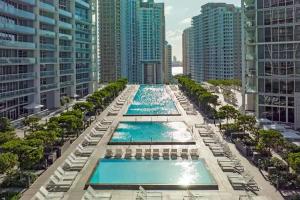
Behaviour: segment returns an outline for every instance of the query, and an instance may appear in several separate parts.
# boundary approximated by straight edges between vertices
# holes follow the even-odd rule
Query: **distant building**
[[[60,108],[60,97],[67,96],[73,98],[86,96],[91,93],[96,89],[98,80],[98,74],[96,49],[96,30],[95,28],[96,0],[78,0],[74,1],[68,0],[59,0],[55,1],[43,0],[14,0],[12,1],[0,1],[0,110],[0,116],[14,120],[38,112],[42,110]]]
[[[121,20],[120,15],[121,17],[121,5],[120,0],[99,0],[98,3],[99,8],[98,9],[99,16],[98,20],[99,36],[100,56],[99,54],[100,62],[100,78],[102,82],[108,82],[116,80],[121,77]]]
[[[246,1],[242,1],[244,28],[244,46],[242,55],[244,56],[243,67],[245,74],[243,88],[246,97],[245,102],[245,110],[254,111],[259,118],[266,118],[272,121],[283,123],[291,125],[295,128],[300,128],[300,34],[300,0],[283,1],[261,0]]]
[[[164,83],[169,83],[171,81],[172,77],[172,47],[167,41],[165,45],[165,49],[164,52],[165,50],[164,66]]]
[[[192,78],[199,82],[211,79],[232,79],[236,78],[241,79],[241,14],[240,9],[235,7],[234,5],[222,3],[209,3],[202,6],[202,10],[200,15],[193,17],[192,21],[193,43],[194,41],[193,52],[193,56],[192,65],[193,71],[191,72]]]
[[[192,27],[191,27],[184,30],[182,36],[182,60],[183,74],[186,75],[190,76],[191,74],[192,59],[193,51],[193,34]]]

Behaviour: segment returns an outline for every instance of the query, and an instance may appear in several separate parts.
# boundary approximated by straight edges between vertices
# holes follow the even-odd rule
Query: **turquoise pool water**
[[[141,85],[138,90],[135,96],[133,101],[129,107],[127,111],[126,115],[179,115],[179,113],[176,107],[174,102],[171,97],[166,88],[166,86],[162,85]]]
[[[183,143],[192,142],[192,137],[185,123],[181,122],[120,122],[111,139],[109,144],[114,143]]]
[[[113,159],[101,159],[96,167],[94,172],[90,178],[89,183],[91,185],[181,185],[185,186],[194,185],[204,185],[208,186],[213,185],[217,185],[214,178],[206,167],[204,160],[135,160]]]

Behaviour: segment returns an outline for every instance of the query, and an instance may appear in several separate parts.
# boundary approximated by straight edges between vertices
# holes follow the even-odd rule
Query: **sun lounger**
[[[132,149],[126,149],[125,153],[125,157],[126,159],[130,159],[132,156]]]
[[[182,149],[181,152],[181,156],[182,158],[186,158],[187,160],[188,156],[188,149]]]
[[[88,157],[77,157],[72,153],[68,156],[67,160],[68,159],[73,163],[86,163],[88,159]]]
[[[155,159],[159,159],[160,155],[160,150],[158,149],[153,149],[153,158]]]
[[[103,119],[99,122],[104,125],[111,125],[113,122],[113,120],[109,120],[104,118],[105,119]]]
[[[79,171],[84,167],[85,163],[73,163],[68,159],[66,159],[64,165],[64,169],[67,169],[73,171]]]
[[[48,199],[46,200],[51,199],[51,200],[62,199],[64,197],[64,193],[62,192],[50,192],[43,186],[41,186],[38,192],[40,193],[42,197],[40,198],[43,199]]]
[[[198,194],[194,194],[189,190],[187,190],[187,194],[188,195],[184,196],[183,200],[208,200],[208,199]]]
[[[110,149],[106,149],[105,158],[111,158],[113,155],[113,151]]]
[[[82,200],[106,200],[104,199],[108,200],[112,199],[112,197],[111,193],[107,193],[95,191],[90,185],[82,198]]]
[[[161,192],[157,192],[151,191],[152,192],[147,191],[141,186],[140,185],[139,190],[137,193],[137,199],[147,200],[150,199],[162,199],[162,194]]]
[[[178,155],[177,149],[171,149],[171,158],[173,159],[177,159]]]
[[[74,181],[67,180],[69,181],[61,180],[57,179],[55,176],[51,175],[49,179],[49,181],[47,185],[47,187],[55,189],[68,190],[71,186],[73,182]]]
[[[198,150],[199,149],[191,149],[190,152],[190,156],[193,158],[198,158],[199,157]]]
[[[77,157],[78,156],[88,157],[93,153],[94,149],[82,149],[78,147],[77,147],[74,153]]]
[[[74,180],[75,178],[78,174],[78,172],[76,171],[66,171],[64,170],[59,166],[56,171],[60,174],[64,176],[72,178],[70,177],[74,177]]]
[[[147,159],[151,159],[152,149],[146,149],[145,152],[144,157]]]
[[[104,131],[98,131],[94,128],[93,128],[90,133],[90,136],[93,137],[100,137],[100,138],[104,136],[106,132],[106,130]]]
[[[100,139],[101,138],[98,138],[94,139],[96,138],[91,138],[91,137],[87,135],[83,138],[85,139],[84,142],[90,145],[95,146],[99,143]]]
[[[143,155],[141,154],[143,154],[143,150],[141,149],[136,149],[135,157],[138,159],[141,159]]]
[[[109,110],[108,112],[108,116],[117,116],[119,113],[119,111],[115,111]]]
[[[116,148],[114,157],[117,158],[122,158],[123,154],[123,153],[122,149],[117,149]]]
[[[109,127],[105,126],[96,125],[96,127],[94,129],[99,132],[102,131],[103,132],[104,130],[104,132],[108,130]]]
[[[170,155],[170,149],[163,149],[163,158],[165,159],[169,159]]]
[[[225,154],[223,150],[219,149],[211,149],[212,152],[214,156],[224,156]]]

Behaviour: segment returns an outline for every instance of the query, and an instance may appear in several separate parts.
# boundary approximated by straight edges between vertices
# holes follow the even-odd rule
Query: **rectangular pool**
[[[117,127],[113,134],[109,143],[111,145],[119,145],[136,144],[140,145],[155,144],[196,144],[193,140],[192,136],[188,128],[184,122],[120,122]]]
[[[156,189],[187,189],[185,188],[194,189],[208,189],[217,190],[218,186],[213,176],[207,168],[204,160],[135,160],[113,159],[100,159],[96,167],[87,184],[100,189],[112,189],[116,188],[130,189],[134,189],[141,185],[147,188]]]
[[[151,115],[155,116],[162,115],[180,115],[173,100],[172,99],[165,85],[140,85],[140,86],[136,94],[125,115],[134,116],[146,116]]]

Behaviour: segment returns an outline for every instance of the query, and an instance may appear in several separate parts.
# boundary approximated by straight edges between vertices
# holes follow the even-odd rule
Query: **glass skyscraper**
[[[248,110],[255,111],[258,117],[263,118],[267,118],[273,121],[290,124],[296,128],[300,128],[300,0],[282,0],[278,1],[270,0],[248,0],[242,2],[244,27],[244,33],[245,45],[243,49],[245,77],[244,82],[244,90],[246,94],[245,107]]]

